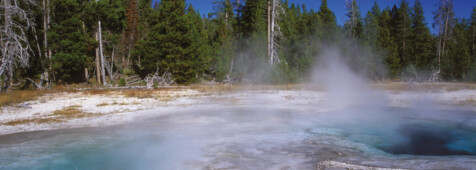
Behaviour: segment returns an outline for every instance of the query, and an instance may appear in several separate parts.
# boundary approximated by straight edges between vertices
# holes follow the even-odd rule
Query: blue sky
[[[383,9],[388,6],[388,7],[392,8],[395,4],[399,5],[402,0],[358,0],[358,4],[363,18],[368,11],[369,11],[376,1],[381,9]],[[476,0],[454,0],[454,10],[456,18],[469,18],[469,17],[474,6],[476,6]],[[345,22],[345,0],[328,0],[328,6],[336,15],[338,24],[341,25]],[[432,12],[436,10],[436,5],[439,0],[419,0],[422,4],[424,9],[424,13],[427,24],[431,27],[433,16]],[[213,10],[212,0],[186,0],[187,3],[191,3],[194,7],[194,8],[199,10],[201,14],[207,14]],[[321,3],[321,0],[287,0],[291,3],[300,4],[305,4],[308,10],[313,9],[317,12]],[[415,0],[409,0],[410,7],[413,7]],[[161,0],[154,0],[159,1]]]

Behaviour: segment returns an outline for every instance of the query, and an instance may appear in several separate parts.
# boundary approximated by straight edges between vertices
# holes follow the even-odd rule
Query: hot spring
[[[476,167],[476,113],[473,106],[447,105],[433,101],[431,92],[408,92],[406,96],[428,96],[429,100],[422,100],[402,106],[390,104],[401,99],[390,98],[394,92],[374,90],[339,59],[338,50],[328,50],[313,74],[313,83],[321,85],[323,89],[269,90],[250,90],[202,96],[196,99],[200,101],[192,105],[179,105],[167,110],[167,115],[143,118],[126,124],[107,127],[96,127],[27,132],[0,136],[0,169],[283,169],[316,169],[339,168],[360,169],[389,168],[430,169],[471,169]],[[160,107],[142,112],[162,112]]]
[[[474,168],[476,164],[476,113],[460,107],[450,107],[412,108],[353,106],[336,109],[315,109],[315,104],[306,101],[315,101],[313,91],[253,91],[235,95],[241,101],[229,100],[229,96],[208,98],[210,104],[194,106],[186,106],[168,115],[155,117],[129,124],[107,127],[84,128],[29,132],[0,136],[0,169],[229,169],[312,169],[321,168],[322,161],[333,161],[370,167],[443,169],[466,168]],[[281,103],[271,97],[278,96],[307,98],[307,100],[296,99],[289,103]]]

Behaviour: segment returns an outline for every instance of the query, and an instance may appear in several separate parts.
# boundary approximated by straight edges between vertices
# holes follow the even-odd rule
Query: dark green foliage
[[[386,65],[388,70],[390,78],[396,78],[399,74],[401,68],[400,59],[398,56],[397,50],[397,46],[391,33],[391,25],[392,21],[391,12],[389,8],[386,8],[382,13],[379,18],[379,22],[378,41],[377,40],[378,48],[379,46],[381,50],[380,54],[384,56],[385,65]]]
[[[364,41],[369,45],[373,47],[375,47],[378,45],[377,40],[378,35],[379,31],[379,18],[381,14],[381,11],[376,2],[372,8],[371,11],[368,11],[365,17],[364,36]]]
[[[452,79],[466,79],[466,74],[470,71],[470,67],[472,63],[470,57],[469,44],[467,43],[468,35],[468,30],[469,26],[465,20],[456,23],[452,36],[452,40],[448,41],[447,47],[448,51],[443,57],[442,62],[442,70],[444,78],[451,80]]]
[[[197,14],[191,5],[186,12],[184,0],[177,1],[167,0],[163,0],[159,5],[158,10],[153,12],[148,24],[151,28],[147,36],[143,39],[138,41],[135,47],[134,56],[137,62],[135,65],[137,72],[143,77],[159,69],[159,73],[171,72],[174,78],[177,83],[189,83],[194,82],[207,66],[206,63],[206,57],[209,52],[205,37],[208,37],[203,29],[203,24],[199,14]]]
[[[393,14],[394,12],[393,18],[392,25],[393,23],[392,30],[392,34],[394,37],[395,42],[397,46],[398,51],[398,55],[401,63],[404,67],[408,62],[409,64],[408,59],[410,57],[409,48],[410,50],[409,38],[411,31],[411,25],[410,10],[408,2],[406,0],[402,0],[400,4],[400,9],[399,7],[396,11],[392,10]]]
[[[344,26],[338,26],[334,12],[329,9],[326,0],[322,0],[317,12],[303,4],[294,4],[285,0],[280,2],[285,14],[276,19],[283,36],[275,39],[279,46],[277,50],[281,63],[270,66],[267,59],[268,0],[246,0],[239,3],[234,0],[215,0],[213,12],[206,17],[202,15],[184,0],[162,0],[158,2],[146,0],[50,0],[51,18],[48,33],[48,49],[43,46],[43,8],[40,4],[27,6],[37,24],[27,34],[31,47],[30,67],[26,69],[19,68],[15,76],[32,78],[36,80],[47,70],[57,82],[85,82],[85,76],[95,76],[95,50],[98,46],[95,36],[99,20],[102,24],[104,55],[108,66],[113,65],[112,72],[130,76],[136,74],[144,77],[159,70],[159,75],[165,72],[171,72],[176,83],[183,84],[214,80],[218,82],[226,82],[231,79],[243,82],[264,83],[295,83],[308,81],[313,67],[319,60],[319,54],[327,47],[334,45],[345,55],[352,68],[371,79],[406,79],[410,76],[422,76],[439,68],[438,57],[441,53],[441,75],[446,80],[476,80],[476,6],[468,19],[454,19],[450,1],[446,0],[440,1],[434,20],[436,33],[432,34],[425,20],[421,2],[417,0],[412,5],[406,0],[400,1],[399,5],[381,10],[376,1],[362,19],[357,0],[346,0],[347,18]],[[443,31],[446,14],[450,17],[446,37]],[[43,54],[50,50],[52,54],[51,61]],[[124,85],[124,79],[120,79],[119,84]],[[425,80],[423,76],[417,80]]]
[[[476,6],[474,6],[469,21],[470,22],[469,35],[469,44],[470,52],[472,67],[472,72],[474,73],[476,70]],[[473,77],[468,77],[472,80],[476,80],[476,75],[471,76]]]
[[[79,82],[84,81],[84,69],[92,58],[87,56],[88,52],[92,51],[94,45],[87,36],[84,24],[81,19],[81,15],[83,11],[83,7],[86,6],[85,1],[77,0],[50,0],[52,13],[51,20],[51,28],[48,35],[50,46],[53,52],[52,61],[52,67],[54,71],[56,80],[66,82]]]
[[[412,22],[411,26],[411,30],[409,38],[409,53],[407,63],[410,64],[415,65],[417,69],[424,69],[428,70],[435,66],[433,64],[433,60],[437,57],[435,54],[436,48],[432,37],[429,29],[425,20],[423,13],[423,9],[419,0],[417,0],[412,10],[411,17]]]
[[[230,76],[230,71],[232,68],[232,61],[234,61],[235,56],[236,46],[233,26],[236,24],[236,21],[233,10],[231,0],[223,0],[219,1],[214,1],[215,5],[215,17],[212,21],[214,25],[213,35],[210,39],[210,42],[212,50],[211,54],[213,54],[211,71],[215,76],[216,81],[220,82]]]
[[[328,8],[327,4],[327,0],[321,0],[321,6],[320,6],[318,14],[321,20],[322,25],[321,28],[323,36],[327,36],[322,38],[324,38],[324,39],[328,38],[335,33],[337,25],[336,17],[334,13]]]
[[[363,25],[360,11],[356,0],[347,0],[346,2],[347,14],[346,12],[347,19],[344,25],[344,29],[345,29],[347,34],[354,38],[358,39],[362,38],[363,30]]]

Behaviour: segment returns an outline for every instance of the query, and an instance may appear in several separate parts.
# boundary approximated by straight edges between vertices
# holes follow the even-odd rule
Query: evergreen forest
[[[476,6],[472,5],[472,14],[464,18],[455,18],[452,0],[431,1],[439,8],[435,11],[423,11],[422,2],[417,0],[412,4],[405,0],[392,7],[381,8],[376,1],[370,11],[360,11],[358,0],[346,0],[345,24],[338,25],[335,13],[327,6],[327,0],[322,0],[321,5],[312,9],[303,4],[290,3],[286,0],[213,0],[213,11],[205,15],[184,0],[162,0],[158,2],[150,0],[2,0],[0,11],[0,81],[2,90],[52,87],[60,84],[83,83],[98,85],[113,85],[122,86],[132,83],[131,79],[147,80],[160,78],[159,84],[186,84],[210,82],[223,83],[253,83],[276,84],[309,82],[311,73],[323,50],[327,48],[337,48],[352,68],[370,80],[413,81],[476,81]],[[431,13],[435,18],[425,18],[423,13]]]

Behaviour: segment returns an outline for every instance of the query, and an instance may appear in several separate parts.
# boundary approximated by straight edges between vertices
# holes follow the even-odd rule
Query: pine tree
[[[433,39],[430,32],[424,17],[423,10],[420,0],[416,0],[413,8],[412,9],[411,18],[412,22],[411,27],[411,33],[409,39],[410,39],[409,44],[409,52],[408,59],[408,63],[414,65],[419,69],[424,69],[429,70],[431,66],[432,62],[435,57],[434,53],[435,51]]]
[[[470,25],[471,25],[469,30],[470,32],[470,52],[471,58],[473,62],[473,68],[474,66],[476,70],[476,67],[476,32],[476,6],[474,6],[469,21],[470,21]]]
[[[246,49],[246,51],[242,51],[237,54],[238,56],[236,61],[236,67],[238,74],[238,79],[249,79],[253,81],[261,78],[254,77],[250,78],[245,78],[245,76],[262,76],[258,74],[250,74],[258,70],[262,70],[267,67],[267,33],[267,1],[261,0],[246,0],[242,11],[242,15],[239,21],[241,26],[239,26],[241,41],[237,49]]]
[[[391,33],[392,31],[392,22],[391,9],[387,8],[383,10],[381,16],[380,14],[379,21],[378,44],[384,51],[385,57],[384,59],[385,63],[389,70],[389,77],[394,78],[398,77],[401,67],[400,59],[398,56],[397,50],[397,46]]]
[[[377,40],[379,29],[378,19],[379,19],[381,11],[376,2],[375,2],[373,7],[372,7],[370,12],[369,10],[365,18],[364,36],[365,38],[364,39],[367,44],[373,47],[377,47]]]
[[[411,26],[410,11],[408,2],[406,0],[402,0],[400,4],[400,8],[397,9],[393,19],[394,19],[393,24],[394,22],[393,29],[393,34],[395,38],[395,41],[398,47],[398,55],[403,66],[405,66],[408,64],[407,57],[409,57],[409,46],[408,41],[411,31]]]
[[[259,38],[264,38],[266,34],[267,17],[266,12],[267,6],[267,2],[262,0],[246,0],[245,3],[242,16],[242,29],[243,35],[244,37]]]
[[[359,39],[362,37],[363,31],[363,25],[361,16],[358,5],[356,0],[347,0],[346,3],[347,12],[346,15],[348,18],[345,23],[344,26],[345,29],[348,34],[357,39]]]
[[[215,53],[214,55],[215,57],[213,62],[214,64],[214,72],[216,80],[220,82],[226,79],[231,79],[231,75],[233,61],[235,57],[235,51],[236,49],[233,35],[234,31],[233,27],[235,24],[235,19],[233,11],[232,4],[229,0],[223,0],[219,1],[215,1],[215,10],[214,15],[217,17],[213,20],[217,26],[216,32],[212,39],[213,48]]]
[[[120,66],[124,67],[129,65],[129,64],[125,58],[130,58],[131,50],[133,46],[137,40],[137,37],[139,37],[139,32],[138,27],[139,23],[138,0],[127,0],[126,9],[125,7],[126,13],[126,26],[124,34],[123,34],[121,47],[120,54],[119,54],[122,59],[122,63]],[[141,30],[144,31],[146,30]]]
[[[179,71],[184,73],[180,77],[188,78],[183,81],[186,83],[190,83],[196,81],[196,79],[201,77],[204,72],[208,69],[212,59],[210,56],[210,51],[209,46],[207,43],[207,38],[208,36],[206,30],[203,29],[203,23],[200,14],[194,10],[193,6],[190,4],[187,11],[186,18],[189,30],[186,36],[190,42],[190,46],[185,47],[185,51],[187,58],[183,58],[182,62],[187,64],[182,65],[187,67]]]
[[[143,77],[154,72],[159,68],[159,73],[170,72],[177,83],[190,83],[196,81],[206,67],[202,57],[208,55],[208,50],[206,44],[206,33],[202,31],[202,22],[200,16],[196,13],[191,5],[186,13],[185,0],[164,0],[160,2],[157,12],[152,13],[148,22],[151,27],[150,31],[143,40],[139,40],[135,47],[134,54],[133,54],[136,59],[135,70]]]
[[[468,73],[470,69],[471,64],[470,51],[469,45],[467,40],[470,36],[468,34],[469,24],[463,19],[458,21],[457,21],[451,35],[452,38],[448,40],[447,45],[447,57],[444,57],[442,60],[444,64],[442,64],[442,74],[444,78],[449,79],[466,79],[466,73]]]
[[[49,43],[52,50],[52,68],[53,68],[56,80],[60,82],[81,82],[85,80],[84,69],[93,58],[87,56],[86,54],[92,50],[94,46],[85,31],[85,24],[80,18],[83,11],[83,7],[87,5],[79,0],[51,0],[52,10],[51,28],[48,34]]]
[[[320,18],[322,21],[322,29],[323,35],[328,36],[329,36],[333,35],[337,27],[336,17],[334,13],[328,8],[327,4],[327,0],[321,0],[321,6],[320,6],[318,14]]]

